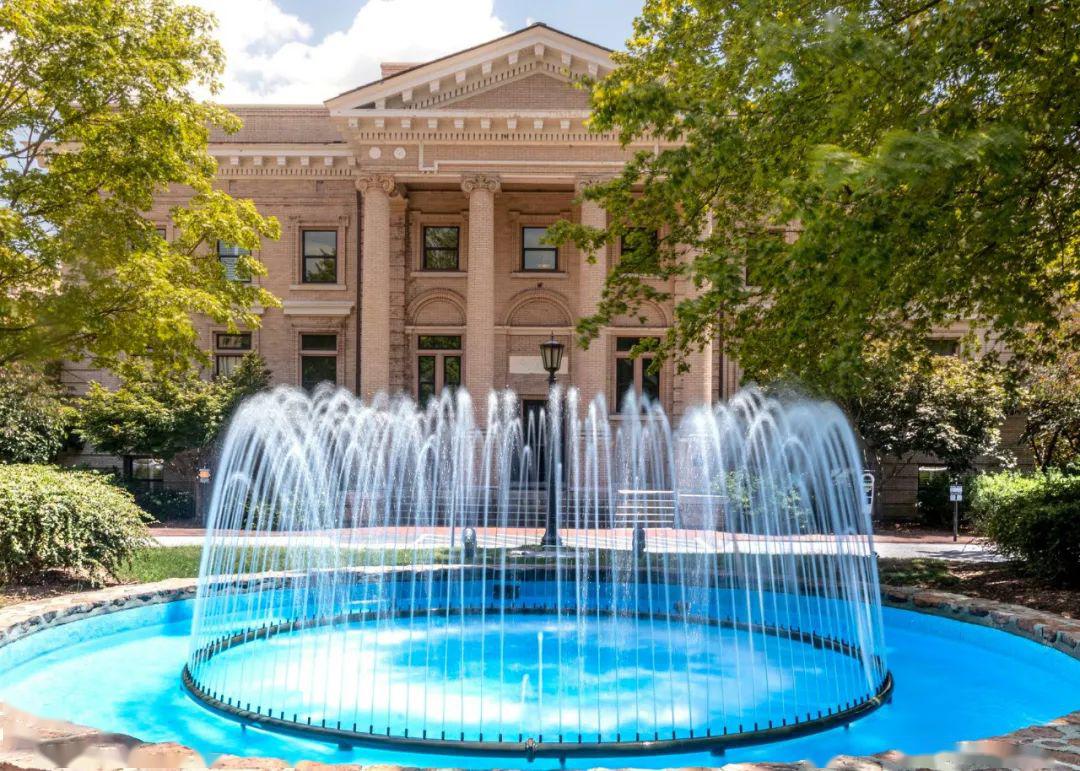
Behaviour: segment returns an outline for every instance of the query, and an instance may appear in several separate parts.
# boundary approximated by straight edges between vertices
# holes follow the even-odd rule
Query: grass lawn
[[[122,583],[148,583],[173,578],[195,578],[199,573],[202,546],[179,546],[164,548],[150,548],[142,550],[119,577]]]
[[[971,596],[1016,603],[1061,614],[1073,618],[1080,618],[1080,591],[1049,586],[1024,575],[1011,563],[982,563],[954,562],[932,559],[882,559],[879,563],[881,583],[950,591]],[[146,583],[172,578],[197,578],[200,565],[201,546],[142,549],[119,576],[121,583]],[[86,581],[64,576],[50,576],[41,583],[0,587],[0,605],[92,589]],[[412,551],[402,550],[395,555],[384,555],[385,564],[410,564]],[[434,563],[446,563],[450,557],[449,550],[439,548],[434,555]],[[372,564],[372,557],[356,551],[358,564]],[[493,549],[488,559],[493,562],[496,553]]]

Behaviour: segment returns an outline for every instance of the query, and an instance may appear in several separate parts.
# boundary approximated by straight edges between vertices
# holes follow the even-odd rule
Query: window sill
[[[454,271],[422,270],[413,270],[410,274],[410,278],[467,278],[467,271],[462,270]]]
[[[537,270],[535,271],[515,271],[511,273],[511,278],[524,279],[549,279],[554,280],[569,279],[569,274],[564,271],[545,271]]]
[[[292,284],[288,287],[290,291],[347,291],[348,285],[337,283],[301,283],[299,284]]]

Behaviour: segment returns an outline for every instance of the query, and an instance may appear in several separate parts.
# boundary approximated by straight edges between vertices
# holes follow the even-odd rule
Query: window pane
[[[458,250],[426,248],[425,252],[424,261],[424,270],[450,270],[455,271],[459,269]]]
[[[429,399],[433,397],[435,393],[436,383],[436,356],[418,356],[418,381],[417,396],[419,405],[425,405]]]
[[[237,275],[237,257],[250,255],[250,250],[239,247],[222,241],[217,241],[217,248],[218,259],[224,267],[226,276],[229,280],[250,283],[250,277],[241,277]]]
[[[642,395],[656,402],[660,399],[660,373],[651,374],[647,371],[654,359],[644,357],[640,359],[640,365],[642,368]]]
[[[303,283],[336,283],[337,279],[336,266],[336,258],[332,257],[304,257],[304,272]]]
[[[456,387],[461,385],[461,358],[457,356],[445,356],[443,360],[443,366],[444,374],[443,381],[444,387]]]
[[[629,257],[640,262],[651,262],[656,255],[659,245],[659,238],[657,232],[641,228],[633,228],[623,235],[620,240],[620,255]]]
[[[459,227],[424,227],[424,251],[423,268],[429,270],[459,270]]]
[[[932,355],[939,356],[956,356],[959,352],[960,343],[958,339],[954,338],[931,338],[926,341],[928,349]]]
[[[215,374],[219,376],[229,376],[238,368],[244,356],[233,354],[227,355],[219,355],[215,357]]]
[[[418,337],[418,349],[423,350],[461,350],[461,336],[438,336],[429,335]]]
[[[533,270],[540,271],[553,271],[557,269],[557,251],[552,249],[526,249],[523,258],[523,269],[527,271]]]
[[[159,480],[163,479],[164,462],[162,460],[153,458],[134,458],[132,461],[132,478],[142,480]]]
[[[635,361],[627,358],[620,358],[616,360],[616,410],[620,412],[622,411],[627,393],[634,390],[634,373]]]
[[[218,333],[216,336],[216,346],[218,349],[231,350],[250,350],[252,341],[250,333],[238,333],[234,334],[224,333]]]
[[[220,256],[219,259],[225,270],[226,278],[231,281],[236,281],[246,283],[250,282],[250,277],[240,277],[237,272],[237,258],[233,256]]]
[[[618,337],[616,343],[616,350],[620,352],[627,352],[633,349],[634,346],[638,344],[641,338],[637,337]]]
[[[303,334],[301,337],[301,351],[337,351],[337,340],[336,335],[328,334]]]
[[[305,257],[335,257],[337,252],[337,231],[307,230],[303,232],[303,253]]]
[[[552,245],[546,243],[542,243],[542,239],[547,235],[547,227],[525,227],[523,230],[523,248],[527,249],[536,248],[552,249]]]
[[[533,270],[557,270],[558,256],[557,248],[550,244],[542,243],[547,233],[547,227],[524,227],[522,231],[522,269],[526,271]]]
[[[458,227],[424,227],[424,242],[426,247],[441,248],[457,250],[459,245],[459,231]]]
[[[217,252],[219,257],[233,257],[250,255],[250,250],[221,241],[217,241]]]
[[[312,390],[322,382],[329,382],[336,385],[337,366],[337,360],[336,356],[301,356],[301,385],[306,390]]]

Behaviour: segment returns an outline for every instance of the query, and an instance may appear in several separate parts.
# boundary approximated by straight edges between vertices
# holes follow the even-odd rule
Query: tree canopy
[[[205,381],[192,371],[175,376],[160,377],[150,372],[128,377],[117,390],[110,390],[94,382],[81,403],[79,433],[98,450],[118,456],[136,455],[151,456],[171,461],[183,454],[189,454],[194,465],[201,464],[214,445],[236,407],[242,399],[268,387],[271,377],[262,356],[253,353],[244,357],[234,372],[229,375]],[[193,464],[186,464],[184,471],[193,472]]]
[[[990,338],[1024,354],[1028,342],[1058,333],[1064,311],[1080,300],[1080,141],[1080,5],[1049,0],[858,0],[841,4],[816,0],[647,0],[625,52],[614,54],[618,68],[593,87],[595,129],[619,131],[623,141],[654,139],[661,150],[638,153],[620,176],[585,192],[609,211],[609,227],[602,232],[561,222],[554,236],[591,249],[638,229],[659,234],[659,238],[613,265],[598,314],[578,325],[584,343],[615,316],[630,312],[645,298],[670,299],[668,279],[684,277],[697,287],[696,296],[680,300],[661,354],[676,357],[718,335],[752,378],[796,377],[806,383],[853,393],[869,347],[882,343],[910,357],[933,328],[965,320],[990,330]]]
[[[260,216],[251,200],[236,200],[212,186],[217,165],[206,150],[211,126],[236,131],[240,122],[222,108],[195,98],[192,85],[214,86],[223,66],[223,52],[212,34],[213,18],[196,8],[162,0],[6,0],[0,4],[0,278],[0,364],[86,358],[97,366],[116,368],[137,362],[180,368],[201,357],[190,314],[201,313],[226,326],[258,326],[254,305],[276,305],[274,298],[256,285],[229,280],[213,249],[218,239],[251,250],[280,233],[276,220]],[[157,196],[171,187],[191,192],[190,202],[171,211],[172,237],[166,240],[146,216]],[[236,269],[241,276],[265,272],[258,260],[244,256]]]
[[[1001,423],[1005,420],[1006,391],[1000,369],[991,362],[951,356],[934,356],[897,363],[897,355],[880,349],[862,365],[862,391],[840,399],[880,469],[886,458],[895,459],[893,474],[919,456],[934,456],[955,476],[970,472],[978,458],[995,456],[999,449]]]

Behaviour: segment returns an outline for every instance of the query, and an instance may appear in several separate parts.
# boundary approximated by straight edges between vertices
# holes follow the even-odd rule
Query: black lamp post
[[[542,364],[549,376],[549,404],[548,408],[551,419],[549,435],[550,448],[547,454],[547,509],[544,535],[541,541],[541,546],[557,546],[561,544],[558,531],[557,512],[557,484],[556,475],[559,468],[559,458],[560,442],[556,441],[558,433],[554,418],[554,388],[556,384],[556,374],[560,368],[565,348],[564,344],[556,340],[552,332],[551,339],[540,344]]]

